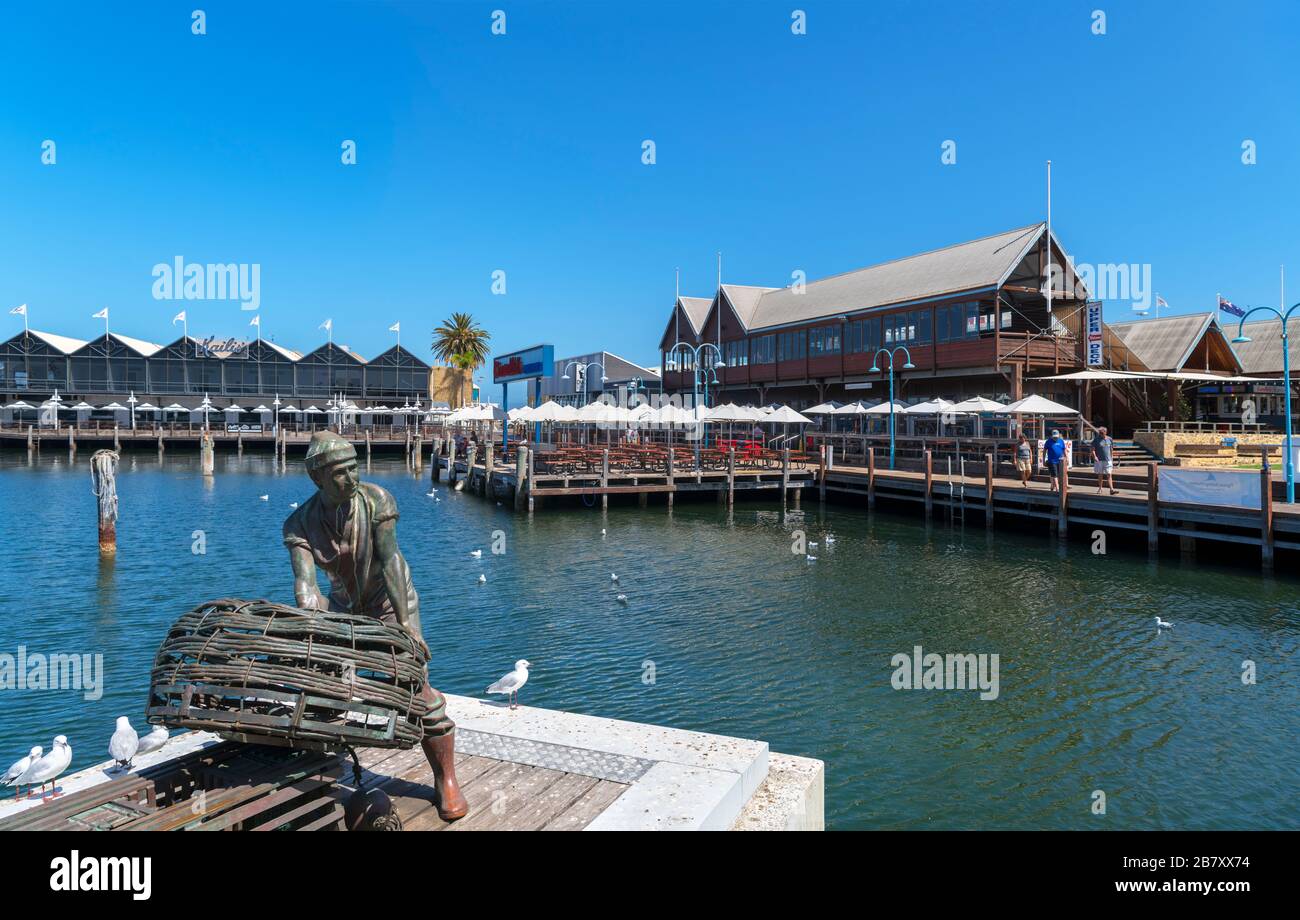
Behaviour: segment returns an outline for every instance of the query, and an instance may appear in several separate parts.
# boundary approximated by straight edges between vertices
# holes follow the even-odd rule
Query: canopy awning
[[[1200,372],[1144,372],[1089,369],[1066,374],[1029,378],[1033,380],[1087,381],[1140,380],[1167,380],[1201,382],[1242,383],[1278,383],[1281,378],[1264,378],[1244,376],[1232,376]]]

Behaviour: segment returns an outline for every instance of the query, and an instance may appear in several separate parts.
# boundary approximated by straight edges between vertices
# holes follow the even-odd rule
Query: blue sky
[[[432,326],[453,310],[469,310],[488,328],[498,351],[550,340],[559,355],[604,349],[653,365],[681,267],[683,294],[711,294],[720,249],[725,281],[783,286],[799,268],[811,279],[1031,223],[1044,217],[1044,160],[1053,159],[1053,227],[1079,261],[1151,264],[1154,286],[1177,313],[1211,309],[1218,290],[1240,304],[1277,304],[1279,264],[1290,263],[1292,300],[1300,300],[1299,3],[906,2],[548,3],[191,3],[31,4],[4,12],[0,38],[0,289],[4,308],[27,301],[33,327],[89,338],[103,328],[90,314],[108,305],[115,331],[164,342],[172,315],[187,308],[191,335],[247,336],[249,314],[230,301],[173,303],[152,298],[152,266],[174,260],[260,264],[263,335],[300,350],[324,340],[318,324],[332,316],[336,340],[370,356],[391,344],[390,324],[401,321],[403,343],[425,356]],[[794,7],[807,10],[807,35],[790,33]],[[207,35],[191,34],[191,9],[207,12]],[[506,10],[506,35],[491,35],[492,9]],[[342,141],[357,142],[357,165],[340,163]],[[1127,319],[1132,305],[1108,301],[1107,319]],[[941,143],[957,141],[957,164],[941,164]],[[1106,11],[1106,35],[1092,34],[1092,9]],[[56,165],[41,164],[43,140],[56,141]],[[1244,139],[1257,143],[1257,164],[1241,164]],[[656,142],[656,165],[641,164],[644,139]],[[506,271],[506,295],[492,294],[493,271]],[[8,335],[22,322],[4,313]]]

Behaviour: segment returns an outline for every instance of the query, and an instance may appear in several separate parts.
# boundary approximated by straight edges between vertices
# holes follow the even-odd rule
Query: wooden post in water
[[[371,431],[368,427],[365,431],[365,451],[367,464],[370,463],[372,456],[372,440]],[[437,473],[435,468],[434,479],[437,480]]]
[[[874,446],[867,446],[865,449],[868,474],[868,507],[870,511],[875,508],[875,478],[876,474],[875,461]]]
[[[157,446],[158,452],[161,456],[165,450],[164,439],[162,432],[160,431],[158,435],[158,442]]]
[[[416,434],[413,440],[413,446],[412,463],[413,467],[417,472],[422,471],[423,465],[423,434]]]
[[[411,453],[412,439],[410,427],[405,428],[405,452],[408,465],[411,465]]]
[[[789,465],[790,451],[788,447],[783,447],[782,452],[781,498],[783,507],[786,503],[789,496]]]
[[[27,435],[27,449],[29,453],[34,451],[35,449],[34,426],[29,425]]]
[[[671,487],[667,493],[667,505],[670,512],[674,506],[675,489],[674,448],[669,447],[667,454],[666,469],[666,476],[667,484]]]
[[[120,453],[121,447],[118,427],[115,423],[113,438],[113,450]]]
[[[527,452],[527,500],[528,510],[531,514],[535,510],[535,505],[533,493],[533,488],[535,473],[535,452],[531,447]]]
[[[994,502],[993,498],[994,480],[994,457],[992,453],[986,453],[985,478],[986,495],[985,508],[985,517],[986,527],[991,529],[994,525]]]
[[[607,447],[602,450],[602,456],[601,477],[600,481],[602,490],[601,501],[601,506],[603,510],[608,508],[608,493],[604,491],[608,486],[609,474],[609,449]]]
[[[478,449],[476,444],[471,442],[466,451],[466,461],[465,488],[470,491],[473,491],[474,475],[474,467],[477,457],[477,453]]]
[[[526,479],[529,448],[522,442],[517,445],[516,454],[514,507],[517,512],[523,510],[526,497]]]
[[[1147,487],[1148,491],[1147,502],[1147,546],[1149,554],[1153,556],[1158,555],[1159,547],[1158,479],[1158,465],[1152,461],[1148,466]]]
[[[111,556],[116,554],[116,531],[115,527],[118,514],[118,502],[115,484],[115,473],[119,458],[117,451],[101,450],[93,454],[91,460],[92,482],[92,491],[97,497],[98,544],[101,555]]]
[[[1068,504],[1069,482],[1069,464],[1064,456],[1061,461],[1060,478],[1059,483],[1060,487],[1058,512],[1057,531],[1059,540],[1064,543],[1068,538]]]
[[[494,494],[492,487],[492,482],[495,464],[494,451],[494,442],[490,440],[485,443],[485,470],[482,495],[486,498],[491,498]]]
[[[447,471],[448,471],[447,481],[449,485],[453,485],[456,481],[456,460],[457,442],[455,438],[452,437],[448,439]]]
[[[729,507],[734,506],[735,486],[735,447],[729,448],[728,459],[728,482],[727,503]]]
[[[825,478],[826,474],[827,446],[825,442],[819,444],[819,472],[818,476],[819,486],[819,501],[824,504],[826,496],[826,489]]]
[[[242,456],[244,447],[243,445],[242,432],[237,434],[237,456]]]
[[[1261,533],[1261,564],[1263,572],[1269,573],[1273,572],[1274,550],[1272,482],[1271,472],[1265,456],[1261,469],[1260,485],[1261,491],[1261,515],[1260,519]]]
[[[75,426],[70,425],[68,429],[68,446],[70,453],[75,453],[76,449],[76,444],[74,430],[75,432]]]
[[[932,518],[933,506],[933,484],[932,451],[926,448],[923,452],[924,472],[924,516],[927,521]]]
[[[205,431],[201,436],[200,444],[201,460],[201,473],[205,476],[210,476],[214,474],[214,446],[210,432]]]

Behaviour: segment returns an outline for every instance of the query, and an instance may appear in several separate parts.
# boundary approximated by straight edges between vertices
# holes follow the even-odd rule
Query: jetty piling
[[[214,473],[214,444],[209,432],[204,432],[200,445],[201,461],[201,471],[203,476],[212,476]]]
[[[103,556],[112,556],[116,554],[116,522],[118,515],[118,501],[115,482],[115,473],[119,459],[118,452],[110,450],[98,450],[91,456],[92,493],[97,496],[97,523],[99,552]]]
[[[1261,568],[1264,573],[1271,573],[1273,569],[1274,546],[1273,525],[1273,506],[1271,473],[1265,453],[1263,460],[1260,477],[1261,505],[1260,525],[1261,533]]]
[[[994,495],[993,490],[994,468],[994,455],[986,452],[985,459],[985,523],[987,529],[992,529],[994,525]]]
[[[932,519],[933,509],[933,475],[932,452],[928,449],[923,453],[924,473],[924,516],[927,522]]]

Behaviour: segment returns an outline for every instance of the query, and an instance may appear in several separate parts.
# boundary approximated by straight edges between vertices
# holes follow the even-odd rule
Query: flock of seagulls
[[[47,798],[45,786],[53,783],[66,771],[72,760],[72,749],[65,735],[59,735],[53,738],[51,750],[46,754],[41,746],[32,747],[28,755],[13,763],[0,779],[0,784],[15,788],[15,798],[21,798],[23,787],[27,787],[27,797]],[[161,749],[169,739],[168,729],[158,724],[145,736],[139,736],[125,715],[116,719],[116,727],[109,741],[109,752],[118,770],[129,770],[135,757]],[[61,795],[56,784],[47,797],[52,798]],[[39,784],[39,792],[33,793],[30,788]]]
[[[833,534],[828,533],[823,536],[823,541],[829,547],[834,545],[835,541]],[[818,557],[806,551],[805,552],[805,560],[810,563],[817,561]],[[807,549],[815,549],[819,547],[820,543],[811,541],[806,544]]]

